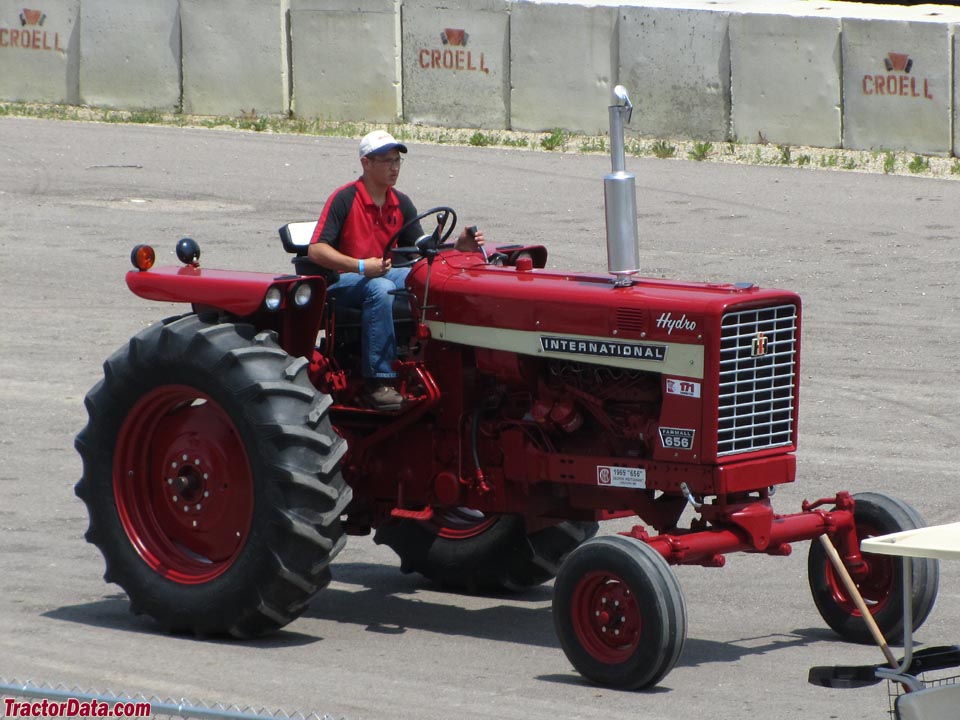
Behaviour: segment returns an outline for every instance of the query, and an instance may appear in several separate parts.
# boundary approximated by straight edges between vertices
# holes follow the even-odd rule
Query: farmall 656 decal
[[[12,48],[25,50],[66,52],[61,46],[58,32],[52,32],[42,29],[47,18],[46,14],[40,9],[23,8],[19,16],[20,27],[0,27],[0,48]]]
[[[862,80],[862,94],[867,95],[908,97],[934,100],[929,88],[929,82],[927,78],[919,78],[911,74],[914,63],[908,54],[890,52],[884,60],[884,64],[887,74],[865,74]]]

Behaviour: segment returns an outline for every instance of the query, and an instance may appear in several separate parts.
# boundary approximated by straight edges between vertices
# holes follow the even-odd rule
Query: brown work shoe
[[[390,411],[399,410],[403,403],[404,399],[402,395],[393,387],[387,384],[378,383],[376,384],[368,385],[364,393],[367,403],[374,409],[385,411]]]

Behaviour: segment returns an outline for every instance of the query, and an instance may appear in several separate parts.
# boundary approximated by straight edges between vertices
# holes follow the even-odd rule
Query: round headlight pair
[[[277,286],[273,286],[267,290],[264,302],[265,306],[268,311],[274,312],[278,310],[282,307],[283,299],[283,293],[281,288]],[[294,304],[298,307],[305,307],[311,301],[312,295],[312,287],[306,283],[302,283],[296,286],[292,294]]]

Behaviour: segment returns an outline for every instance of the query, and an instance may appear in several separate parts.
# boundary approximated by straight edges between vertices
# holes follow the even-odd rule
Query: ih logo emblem
[[[767,350],[768,339],[763,332],[759,332],[752,340],[751,355],[753,357],[761,357],[767,354]]]

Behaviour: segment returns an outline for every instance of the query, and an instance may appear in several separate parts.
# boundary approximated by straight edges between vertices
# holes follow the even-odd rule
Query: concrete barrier
[[[697,9],[656,7],[621,7],[619,28],[620,82],[630,90],[635,107],[631,128],[644,135],[720,141],[728,139],[730,127],[730,58],[728,34],[729,12]]]
[[[34,3],[29,0],[0,0],[0,98],[12,101],[72,104],[79,103],[79,22],[80,0],[45,0],[41,3]]]
[[[951,148],[952,74],[952,47],[951,26],[942,23],[850,18],[843,20],[844,147],[856,149],[907,149],[922,153],[947,154]]]
[[[403,106],[405,119],[410,122],[452,127],[503,129],[510,124],[509,0],[405,0],[402,5]]]
[[[291,0],[290,8],[293,108],[295,115],[336,120],[361,120],[384,123],[397,122],[402,116],[399,0]]]
[[[745,142],[767,141],[779,144],[839,147],[841,142],[841,89],[840,22],[838,18],[747,13],[731,15],[729,27],[731,60],[731,124],[733,137]]]
[[[588,7],[566,4],[514,2],[510,17],[510,77],[512,88],[510,103],[510,124],[513,129],[537,131],[558,127],[573,131],[597,134],[608,131],[609,121],[606,107],[612,103],[612,88],[617,84],[618,58],[617,7]]]
[[[172,111],[181,107],[181,56],[179,0],[130,0],[122,4],[112,0],[82,0],[80,30],[80,99],[83,104],[130,109],[160,109]]]
[[[720,141],[730,139],[860,149],[899,149],[932,154],[960,154],[960,8],[945,5],[903,6],[793,0],[646,0],[132,0],[0,0],[0,100],[96,105],[132,109],[182,107],[185,113],[223,115],[288,113],[293,98],[297,115],[388,123],[400,120],[445,126],[605,132],[612,85],[626,84],[636,107],[631,130],[647,136]]]
[[[952,25],[953,31],[953,92],[952,96],[954,100],[952,112],[953,112],[953,121],[952,154],[957,157],[960,157],[960,25]]]
[[[286,22],[289,0],[180,0],[183,54],[183,112],[205,115],[225,115],[234,116],[255,111],[259,114],[286,114],[289,110],[289,83]]]

